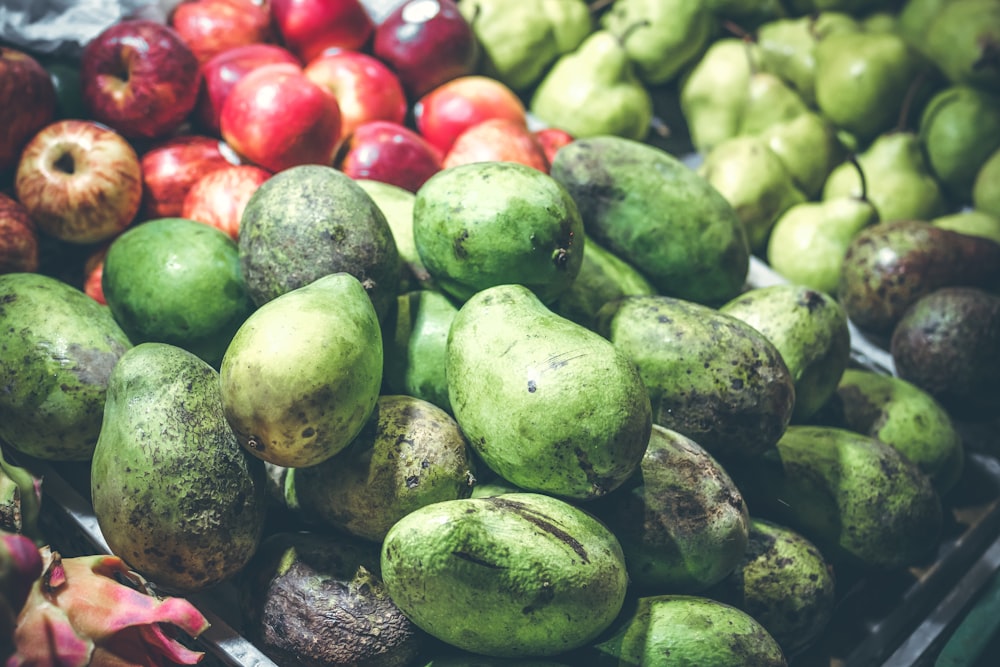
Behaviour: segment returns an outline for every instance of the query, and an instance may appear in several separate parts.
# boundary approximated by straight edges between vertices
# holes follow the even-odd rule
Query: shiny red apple
[[[144,189],[142,209],[142,219],[180,216],[185,196],[193,184],[204,175],[217,169],[239,163],[239,159],[217,138],[201,135],[182,135],[161,141],[143,154],[141,160]]]
[[[105,243],[100,247],[92,252],[85,261],[84,266],[84,270],[83,291],[92,298],[102,304],[107,304],[103,291],[102,281],[103,271],[103,264],[107,251],[109,243]]]
[[[111,25],[86,44],[81,56],[80,77],[84,104],[91,118],[107,125],[130,139],[163,137],[178,129],[192,110],[196,102],[200,79],[199,63],[193,52],[171,27],[149,20],[138,19],[119,22]]]
[[[361,0],[271,0],[273,17],[278,31],[285,45],[306,64],[326,49],[336,47],[363,51],[374,31],[374,25]]]
[[[0,174],[15,167],[25,144],[41,129],[54,120],[57,102],[54,85],[49,74],[33,56],[21,50],[0,45]]]
[[[460,134],[470,127],[491,118],[505,118],[526,125],[526,111],[522,101],[512,89],[496,79],[479,75],[467,75],[447,81],[420,98],[414,106],[414,122],[419,133],[430,143],[446,153]]]
[[[425,181],[442,168],[442,156],[438,150],[429,144],[417,133],[403,125],[387,121],[372,121],[359,126],[352,135],[346,138],[336,166],[352,178],[375,180],[391,184],[415,193]]]
[[[220,118],[220,128],[223,139],[239,154],[247,160],[272,172],[278,172],[290,167],[305,164],[331,164],[340,138],[340,114],[336,97],[310,80],[299,66],[282,63],[261,66],[246,74],[233,88],[223,106]]]
[[[28,211],[20,202],[0,192],[0,274],[16,272],[36,272],[39,265],[39,252],[36,226]]]
[[[373,54],[391,67],[398,75],[411,100],[416,100],[445,82],[458,77],[473,74],[477,65],[479,53],[479,42],[472,28],[452,0],[408,0],[393,11],[376,28],[372,48]]]
[[[214,136],[220,136],[219,119],[222,107],[232,88],[246,73],[262,65],[278,63],[285,63],[300,65],[298,58],[285,48],[275,44],[260,43],[233,47],[218,54],[202,64],[202,80],[193,116],[198,127],[201,131]]]
[[[269,0],[188,0],[177,5],[171,14],[169,23],[191,49],[199,62],[204,63],[216,54],[236,46],[276,41],[276,34],[273,25]]]
[[[494,118],[482,122],[469,128],[458,137],[444,158],[443,167],[448,168],[467,163],[492,161],[501,162],[517,162],[548,173],[550,166],[542,146],[535,136],[523,123],[505,118]]]
[[[80,244],[95,243],[114,236],[129,225],[139,211],[143,189],[140,161],[133,147],[121,134],[99,123],[74,119],[55,121],[37,133],[26,146],[16,170],[15,181],[16,198],[22,203],[43,233],[60,240]]]
[[[574,141],[574,137],[569,133],[559,128],[551,127],[537,129],[532,132],[541,145],[545,153],[547,159],[550,165],[554,159],[556,154],[560,148]]]
[[[408,110],[408,101],[401,83],[395,73],[379,60],[363,52],[336,48],[327,50],[305,65],[304,74],[315,83],[326,88],[336,97],[341,115],[341,137],[347,136],[363,123],[375,120],[386,120],[403,124]]]
[[[238,240],[240,222],[247,203],[251,196],[272,174],[262,168],[251,165],[235,165],[213,171],[200,178],[191,188],[186,195],[181,213],[181,217],[211,225],[225,232],[234,240]]]

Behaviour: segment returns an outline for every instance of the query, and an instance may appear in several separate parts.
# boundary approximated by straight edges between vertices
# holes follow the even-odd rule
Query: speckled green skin
[[[496,658],[477,655],[470,652],[454,652],[450,651],[440,657],[435,657],[424,663],[419,663],[421,667],[571,667],[568,663],[542,659],[518,659]]]
[[[586,507],[609,525],[622,544],[633,590],[650,595],[664,593],[696,593],[714,585],[733,570],[742,558],[748,543],[749,521],[748,509],[738,489],[724,469],[701,447],[686,437],[657,425],[653,427],[649,445],[642,461],[640,473],[623,488]]]
[[[240,269],[237,245],[227,234],[212,226],[182,218],[161,218],[132,227],[116,238],[107,249],[102,276],[102,289],[111,312],[134,343],[155,341],[172,344],[190,351],[217,368],[234,333],[255,308]]]
[[[382,577],[392,599],[414,623],[437,638],[459,648],[494,657],[548,657],[578,647],[596,638],[617,616],[625,599],[627,575],[620,543],[606,527],[584,511],[550,496],[532,493],[518,493],[489,498],[471,498],[441,502],[418,509],[395,524],[386,537],[381,552]]]
[[[551,175],[568,189],[578,206],[587,234],[640,271],[660,293],[704,303],[721,303],[735,296],[743,286],[750,262],[747,236],[736,212],[726,199],[702,177],[666,151],[621,137],[603,136],[578,140],[560,149],[552,163]]]
[[[241,268],[252,298],[259,305],[331,273],[345,272],[355,276],[363,283],[381,320],[392,306],[399,287],[403,266],[392,231],[381,209],[364,189],[341,171],[325,165],[300,165],[276,174],[256,190],[248,202],[241,220],[238,245]]]
[[[237,580],[240,604],[246,624],[245,633],[280,665],[311,665],[373,667],[404,667],[411,665],[428,639],[392,602],[381,578],[378,546],[349,536],[315,532],[277,532],[266,538]]]
[[[826,628],[832,617],[836,601],[836,583],[834,570],[813,543],[792,529],[762,519],[752,518],[750,523],[749,544],[744,557],[733,573],[705,594],[745,611],[762,624],[781,646],[786,655],[792,655],[813,643]]]
[[[431,177],[417,192],[413,215],[414,239],[419,256],[439,288],[462,303],[478,291],[495,285],[517,283],[527,286],[545,303],[550,303],[567,289],[579,272],[584,250],[583,224],[575,202],[561,185],[545,173],[518,163],[504,162],[478,162],[442,170]]]
[[[404,394],[429,401],[447,411],[451,412],[445,369],[447,339],[451,324],[459,308],[449,297],[436,290],[415,290],[397,296],[397,306],[383,324],[384,363],[383,393]]]
[[[380,542],[393,524],[408,513],[430,503],[470,496],[474,480],[475,465],[463,434],[452,417],[442,409],[424,400],[404,395],[383,395],[379,399],[372,416],[352,443],[335,457],[315,465],[291,470],[299,508],[306,516],[365,539]]]
[[[86,461],[91,457],[100,431],[109,376],[118,360],[132,344],[105,306],[101,305],[79,290],[55,278],[36,273],[11,273],[0,276],[0,438],[15,450],[44,460],[67,461]]]
[[[241,448],[224,417],[217,372],[198,357],[178,347],[162,343],[142,343],[124,354],[110,377],[104,420],[91,465],[91,494],[95,516],[111,550],[133,568],[168,591],[189,592],[203,590],[232,577],[246,564],[261,540],[265,517],[266,495],[263,465]]]
[[[915,564],[933,550],[941,534],[943,522],[941,502],[929,478],[893,447],[871,437],[836,427],[791,425],[772,451],[740,468],[730,471],[755,515],[792,527],[814,543],[831,562],[865,568],[888,569]]]
[[[595,332],[552,313],[530,290],[520,285],[502,285],[480,291],[462,306],[452,323],[447,346],[446,372],[453,413],[473,449],[494,472],[523,489],[578,499],[599,497],[617,488],[638,469],[650,436],[651,418],[649,397],[638,373],[625,354]]]
[[[894,447],[919,466],[922,471],[929,476],[940,494],[946,494],[959,479],[964,463],[964,448],[962,438],[947,411],[930,394],[901,378],[863,369],[850,369],[845,371],[836,389],[835,409],[838,414],[834,424],[874,437]]]
[[[220,369],[222,395],[226,414],[239,442],[263,460],[288,468],[318,464],[345,448],[361,430],[376,405],[382,379],[383,355],[381,332],[374,307],[361,283],[353,275],[342,272],[326,276],[271,300],[252,314],[236,333],[225,354]]]
[[[587,663],[596,667],[783,667],[788,663],[778,643],[757,620],[737,608],[705,597],[678,595],[662,595],[639,598],[614,635],[596,646],[593,659]]]
[[[358,185],[370,195],[383,213],[390,228],[397,247],[398,253],[404,267],[401,273],[400,292],[416,289],[433,289],[433,282],[422,262],[416,249],[413,233],[413,210],[415,202],[415,194],[401,187],[385,182],[366,179],[355,179]]]
[[[607,338],[637,366],[649,393],[653,408],[653,421],[689,437],[718,459],[753,458],[774,445],[790,421],[795,401],[794,381],[777,348],[761,333],[741,320],[704,305],[661,295],[625,297],[605,305],[597,315],[596,331]]]
[[[792,416],[792,423],[800,423],[809,419],[833,394],[842,375],[850,360],[850,334],[846,312],[831,295],[790,283],[751,289],[718,308],[720,312],[736,317],[758,330],[775,345],[795,381],[795,404]]]

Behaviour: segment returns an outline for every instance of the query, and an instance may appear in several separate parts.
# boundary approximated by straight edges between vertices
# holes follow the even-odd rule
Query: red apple
[[[411,100],[416,100],[438,86],[454,78],[475,73],[479,54],[479,42],[473,30],[452,0],[409,0],[398,7],[376,28],[373,45],[373,54],[391,67],[398,75]]]
[[[387,121],[373,121],[361,125],[346,139],[336,166],[352,178],[376,180],[398,186],[411,192],[416,192],[430,176],[440,171],[442,156],[438,150],[426,142],[419,134],[400,124]]]
[[[236,46],[274,41],[276,37],[273,27],[269,0],[188,0],[177,5],[171,14],[169,23],[189,47],[200,62],[204,63],[216,54]]]
[[[42,232],[61,241],[81,244],[94,243],[112,237],[130,224],[139,210],[143,191],[140,161],[131,144],[117,132],[96,122],[72,119],[53,122],[37,133],[25,147],[16,171],[15,180],[16,197],[25,207]]]
[[[35,58],[20,50],[0,45],[0,124],[0,173],[15,167],[25,144],[41,129],[54,119],[57,104],[54,85],[49,74]]]
[[[202,80],[193,116],[198,126],[203,132],[216,136],[220,135],[219,119],[222,107],[232,88],[246,73],[262,65],[278,63],[301,64],[297,58],[285,48],[274,44],[259,43],[233,47],[218,54],[202,64]]]
[[[199,62],[189,47],[171,27],[149,20],[139,19],[114,23],[85,45],[81,56],[80,75],[84,103],[91,118],[107,125],[130,139],[163,137],[178,129],[192,110],[196,102],[200,79]]]
[[[553,127],[536,129],[532,132],[541,145],[545,153],[547,159],[550,165],[554,159],[556,152],[564,146],[574,141],[574,137],[564,130]]]
[[[0,274],[16,272],[32,272],[37,271],[39,263],[38,239],[35,224],[26,208],[18,201],[0,192]]]
[[[430,143],[446,154],[459,134],[470,127],[491,118],[506,118],[526,125],[526,111],[522,101],[512,89],[496,79],[478,75],[467,75],[447,81],[420,98],[414,106],[414,119],[417,130]]]
[[[290,167],[305,164],[331,164],[340,138],[340,113],[336,98],[305,76],[301,67],[285,63],[260,66],[246,74],[233,88],[223,106],[220,118],[221,136],[235,151],[248,160],[272,172],[278,172]]]
[[[100,303],[107,304],[104,294],[102,284],[103,264],[109,243],[105,243],[100,247],[92,252],[87,258],[84,264],[84,272],[83,291],[92,298]]]
[[[219,139],[201,135],[183,135],[161,141],[142,155],[141,162],[144,188],[142,212],[143,219],[180,216],[185,196],[193,184],[206,173],[240,162]]]
[[[362,52],[337,48],[326,50],[307,64],[304,70],[305,75],[317,84],[326,88],[336,97],[341,114],[341,138],[351,134],[360,124],[375,120],[386,120],[403,124],[408,110],[408,101],[401,83],[395,73],[379,60]]]
[[[534,135],[523,123],[505,118],[496,118],[484,121],[469,128],[456,139],[443,162],[444,168],[475,162],[495,161],[500,162],[517,162],[548,173],[549,164],[542,146]]]
[[[184,201],[181,217],[205,223],[222,230],[235,240],[238,240],[239,228],[243,212],[250,197],[272,174],[264,169],[251,165],[235,165],[216,170],[201,177],[189,190]]]
[[[309,62],[327,48],[336,47],[363,51],[373,33],[374,25],[361,0],[271,0],[273,18],[284,44],[304,62]]]

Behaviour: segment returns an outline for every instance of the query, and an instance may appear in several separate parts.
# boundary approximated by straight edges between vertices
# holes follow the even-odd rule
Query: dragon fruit
[[[39,536],[37,523],[41,502],[41,481],[25,469],[6,460],[0,448],[0,530],[35,537]]]
[[[5,660],[13,651],[13,635],[16,618],[28,595],[33,582],[41,575],[43,566],[41,556],[34,542],[26,536],[0,531],[0,660]]]
[[[93,555],[62,559],[58,552],[45,547],[39,550],[43,564],[42,574],[34,582],[27,600],[20,613],[14,633],[14,654],[7,660],[6,667],[159,667],[171,664],[195,664],[205,655],[187,647],[178,640],[177,629],[195,639],[210,626],[207,620],[188,600],[176,597],[157,597],[150,592],[145,580],[130,570],[120,558],[112,555]]]

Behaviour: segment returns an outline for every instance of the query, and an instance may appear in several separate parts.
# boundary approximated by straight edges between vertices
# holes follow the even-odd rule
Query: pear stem
[[[858,199],[863,202],[870,203],[867,197],[867,183],[864,171],[860,164],[856,154],[851,154],[848,158],[848,160],[855,168],[858,174],[860,183],[861,191]]]
[[[593,15],[598,13],[610,6],[616,1],[614,0],[597,0],[589,4],[588,7],[589,12]]]
[[[913,81],[908,88],[901,105],[896,128],[897,132],[905,132],[909,120],[909,115],[918,90],[922,87],[927,76],[927,69],[921,69],[917,74]]]
[[[654,115],[651,120],[651,128],[659,137],[666,138],[670,137],[671,133],[670,126],[661,118]]]
[[[722,27],[735,36],[744,40],[755,41],[755,38],[753,34],[734,21],[727,19],[722,22]]]
[[[651,22],[647,19],[642,19],[628,26],[618,38],[619,43],[623,45],[630,35],[637,29],[650,26]]]

